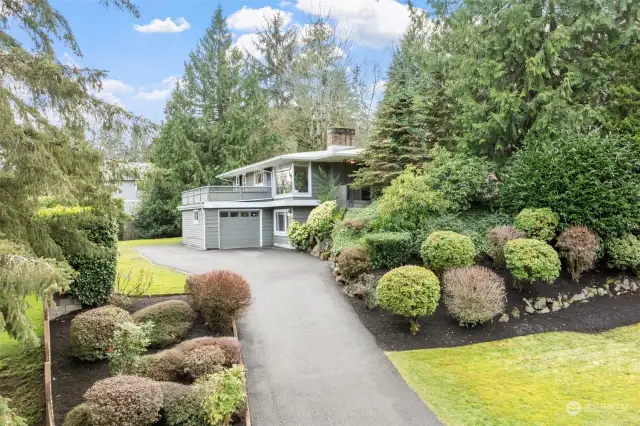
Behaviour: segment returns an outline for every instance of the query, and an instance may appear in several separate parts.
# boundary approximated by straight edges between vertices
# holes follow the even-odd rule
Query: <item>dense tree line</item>
[[[421,165],[433,144],[488,157],[501,164],[520,148],[532,136],[564,134],[570,132],[616,133],[637,140],[640,134],[638,126],[638,97],[639,83],[635,69],[638,63],[639,5],[633,2],[614,0],[522,0],[466,1],[434,0],[428,2],[433,14],[427,17],[422,10],[412,7],[412,24],[395,54],[388,78],[387,90],[378,110],[366,158],[367,167],[358,173],[357,181],[361,186],[384,187],[409,164]]]

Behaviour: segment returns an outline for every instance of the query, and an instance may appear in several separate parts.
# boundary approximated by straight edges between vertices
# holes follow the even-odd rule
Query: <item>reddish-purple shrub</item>
[[[574,281],[578,281],[582,273],[594,268],[599,246],[598,237],[586,227],[582,226],[574,226],[566,229],[558,238],[556,246],[561,257],[566,259],[568,267]]]
[[[249,285],[243,277],[233,272],[225,270],[218,270],[203,274],[187,277],[185,288],[194,309],[203,315],[210,325],[217,324],[227,325],[247,309],[251,302],[251,294]]]
[[[525,237],[524,235],[513,226],[500,226],[490,230],[488,233],[488,240],[490,248],[490,254],[496,267],[505,267],[504,246],[508,241]]]
[[[362,275],[371,271],[372,267],[371,259],[368,253],[364,247],[358,245],[344,249],[336,258],[336,265],[339,271],[339,274],[343,276],[348,283],[355,280]]]
[[[203,337],[185,341],[176,346],[175,349],[179,350],[183,352],[187,352],[197,347],[206,346],[210,346],[210,345],[219,347],[225,355],[224,367],[230,367],[235,364],[240,364],[241,360],[241,348],[240,343],[236,337]]]

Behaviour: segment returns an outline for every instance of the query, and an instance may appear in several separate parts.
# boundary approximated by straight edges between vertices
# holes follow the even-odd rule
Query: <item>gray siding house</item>
[[[363,150],[355,147],[355,133],[353,129],[336,128],[328,131],[327,149],[323,151],[303,152],[278,156],[223,173],[218,178],[228,181],[229,185],[200,187],[182,193],[182,201],[179,207],[182,217],[182,232],[183,244],[202,250],[271,247],[291,248],[287,235],[287,229],[292,220],[305,223],[311,210],[320,204],[319,197],[318,175],[324,174],[339,185],[338,202],[342,207],[367,205],[370,197],[366,191],[352,190],[349,186],[352,180],[350,176],[357,167]]]

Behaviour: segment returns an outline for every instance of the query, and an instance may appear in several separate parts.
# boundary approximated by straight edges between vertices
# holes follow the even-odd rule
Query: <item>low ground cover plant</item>
[[[146,378],[122,375],[109,378],[98,381],[85,393],[84,397],[90,409],[92,426],[110,426],[114,425],[133,426],[150,426],[160,419],[163,401],[162,390],[158,383]]]
[[[371,259],[365,248],[361,246],[353,246],[342,251],[336,258],[336,266],[338,267],[340,275],[348,282],[355,280],[362,275],[371,271],[372,267]]]
[[[127,322],[131,322],[132,319],[128,312],[113,306],[105,306],[84,312],[78,315],[72,320],[70,328],[70,341],[72,353],[78,358],[85,361],[92,361],[105,358],[108,350],[112,347],[114,334],[118,327]]]
[[[435,271],[442,271],[448,268],[468,266],[473,265],[476,251],[472,241],[469,237],[449,231],[438,231],[429,235],[423,243],[421,247],[421,256],[426,266]]]
[[[376,292],[379,306],[395,314],[407,317],[410,323],[410,332],[415,335],[419,330],[418,318],[427,315],[431,315],[435,310],[440,299],[440,282],[433,272],[425,268],[410,265],[397,268],[386,273],[379,281]]]
[[[538,279],[546,282],[551,283],[560,275],[561,263],[558,255],[552,247],[544,242],[536,239],[516,239],[507,242],[504,247],[504,254],[507,267],[516,280],[516,287],[521,288],[520,282],[530,283]]]
[[[599,241],[597,236],[586,227],[569,227],[559,235],[556,245],[559,251],[560,256],[567,261],[568,268],[571,273],[572,279],[577,282],[583,273],[594,268],[599,246]]]
[[[515,227],[520,231],[528,238],[537,239],[545,242],[549,242],[555,237],[557,228],[559,223],[559,216],[549,208],[544,208],[532,209],[528,208],[522,210],[516,217],[514,221]]]
[[[11,400],[7,398],[0,396],[0,425],[17,426],[27,426],[26,420],[18,415],[10,406]]]
[[[377,268],[392,268],[404,265],[410,260],[412,253],[412,241],[411,234],[402,232],[385,232],[368,234],[363,239],[365,247],[370,256],[373,266]]]
[[[189,296],[190,303],[196,311],[201,313],[210,325],[218,324],[228,325],[248,308],[251,302],[251,294],[249,285],[243,277],[231,271],[219,270],[199,275],[188,276],[185,289]]]
[[[495,266],[500,267],[505,267],[504,246],[508,241],[521,238],[524,238],[524,234],[512,226],[500,226],[490,230],[488,234],[488,240],[490,248],[489,253],[493,260]]]
[[[175,343],[181,341],[188,332],[193,327],[196,317],[196,313],[187,302],[179,300],[169,300],[148,306],[134,313],[132,317],[135,322],[140,324],[151,321],[154,324],[149,337],[151,346],[160,347],[164,347]]]
[[[450,269],[444,272],[442,279],[442,289],[443,299],[449,313],[463,326],[473,326],[491,321],[497,315],[504,311],[506,304],[506,292],[503,279],[488,268],[476,265],[468,267]]]
[[[618,238],[613,238],[607,242],[607,263],[609,267],[622,270],[630,270],[637,274],[640,274],[640,240],[637,236],[630,234],[626,234]]]

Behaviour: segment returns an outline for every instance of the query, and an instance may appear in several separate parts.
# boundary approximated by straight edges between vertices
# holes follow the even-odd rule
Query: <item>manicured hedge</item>
[[[105,306],[81,313],[74,318],[71,322],[70,331],[70,344],[73,355],[82,360],[91,361],[105,358],[107,350],[112,346],[114,334],[119,325],[123,324],[131,321],[131,316],[125,311],[119,308],[112,306]]]
[[[412,241],[411,234],[402,232],[385,232],[381,233],[366,234],[363,240],[366,248],[370,256],[373,266],[377,268],[392,268],[404,265],[410,260],[412,253]]]
[[[473,264],[476,253],[476,250],[471,239],[469,237],[449,231],[439,231],[431,233],[421,246],[421,255],[426,267],[439,272],[448,268],[469,266]]]
[[[193,326],[197,315],[187,302],[179,300],[169,300],[148,306],[136,312],[132,316],[134,321],[138,323],[143,323],[149,321],[153,322],[153,328],[149,337],[151,346],[162,347],[181,341],[187,333]]]
[[[560,275],[561,263],[558,255],[552,247],[544,242],[536,239],[516,239],[507,242],[504,247],[504,254],[507,267],[516,279],[527,282],[532,282],[539,279],[546,282],[551,283]]]

